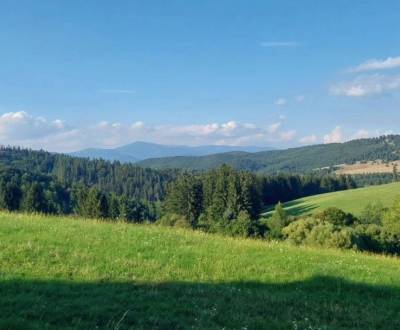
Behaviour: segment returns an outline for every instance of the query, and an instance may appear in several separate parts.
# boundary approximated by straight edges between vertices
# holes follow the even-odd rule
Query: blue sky
[[[305,144],[343,141],[353,138],[399,132],[400,108],[400,1],[339,1],[225,1],[103,1],[3,0],[0,4],[0,136],[1,142],[56,151],[71,151],[86,147],[111,147],[138,140],[177,144],[221,144],[287,147]]]

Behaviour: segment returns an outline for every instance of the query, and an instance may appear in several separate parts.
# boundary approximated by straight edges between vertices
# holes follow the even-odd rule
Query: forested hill
[[[369,161],[380,159],[385,161],[400,160],[400,135],[390,135],[376,138],[354,140],[344,143],[325,144],[280,150],[266,151],[253,153],[239,152],[225,153],[199,157],[175,157],[151,159],[145,160],[136,164],[145,167],[162,169],[173,168],[181,168],[199,170],[211,169],[219,166],[222,164],[227,164],[237,169],[270,174],[280,172],[302,173],[311,171],[320,168],[329,167],[345,163],[353,163],[357,161]]]
[[[132,164],[124,164],[102,160],[91,160],[46,152],[10,147],[0,147],[0,173],[1,177],[5,176],[11,178],[21,177],[25,181],[30,181],[40,182],[44,180],[52,180],[49,178],[55,178],[57,182],[67,187],[79,184],[89,187],[94,186],[109,193],[114,193],[118,195],[124,195],[139,200],[156,201],[164,198],[167,184],[175,178],[178,172],[174,170],[161,170],[161,171],[138,167]]]

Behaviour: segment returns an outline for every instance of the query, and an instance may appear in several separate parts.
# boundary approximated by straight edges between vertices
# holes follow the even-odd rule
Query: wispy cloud
[[[379,59],[371,59],[366,61],[355,67],[350,69],[349,72],[360,72],[369,71],[382,70],[386,70],[395,68],[400,67],[400,57],[389,57],[386,59],[381,60]]]
[[[310,134],[312,135],[305,136],[299,139],[299,143],[304,144],[313,144],[317,142],[317,136],[314,134]]]
[[[360,129],[356,131],[351,137],[351,139],[362,139],[370,137],[370,135],[369,131],[368,131],[364,129]]]
[[[400,91],[400,76],[396,75],[389,76],[378,74],[372,74],[374,75],[359,76],[350,81],[345,81],[332,86],[330,89],[331,94],[352,97],[363,97],[383,94],[391,92]]]
[[[294,138],[297,133],[297,131],[295,130],[288,130],[290,131],[286,131],[280,132],[280,134],[279,135],[282,140],[283,141],[288,142],[294,139]]]
[[[264,41],[259,43],[261,47],[270,48],[289,47],[299,47],[301,44],[299,42],[293,41]]]
[[[344,141],[344,137],[343,134],[342,129],[340,126],[336,126],[332,131],[324,136],[324,142],[325,144],[334,143],[340,143]]]
[[[269,125],[267,129],[269,133],[276,133],[280,128],[282,124],[281,122],[279,122]]]
[[[106,94],[135,94],[136,92],[135,90],[131,89],[103,89],[98,91],[101,93]]]
[[[275,101],[275,105],[282,107],[286,106],[288,102],[287,103],[287,99],[283,98],[279,98]]]

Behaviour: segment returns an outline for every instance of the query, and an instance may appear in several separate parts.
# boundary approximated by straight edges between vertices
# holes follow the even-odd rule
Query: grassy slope
[[[0,328],[46,329],[73,328],[111,328],[115,329],[136,328],[150,329],[202,328],[253,329],[338,329],[342,328],[377,329],[400,329],[400,277],[400,259],[342,251],[292,247],[287,244],[225,238],[201,233],[150,226],[102,223],[91,221],[0,213]]]
[[[372,202],[380,201],[385,206],[391,206],[396,198],[400,196],[400,182],[388,184],[368,187],[330,193],[311,196],[288,202],[284,204],[285,209],[292,215],[301,215],[310,214],[324,209],[330,207],[337,207],[357,215],[364,209],[366,205]]]

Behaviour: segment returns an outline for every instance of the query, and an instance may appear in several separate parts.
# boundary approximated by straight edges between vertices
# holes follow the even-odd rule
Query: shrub
[[[330,223],[321,223],[313,228],[307,238],[307,243],[311,245],[315,245],[334,248],[346,249],[355,248],[360,249],[360,241],[358,236],[354,229],[347,227],[343,227],[335,226]]]
[[[376,252],[383,252],[386,250],[386,246],[387,242],[385,238],[385,234],[382,226],[375,224],[362,224],[357,226],[356,226],[355,230],[362,241],[362,249],[367,251]]]
[[[252,221],[248,212],[244,211],[240,211],[238,215],[237,219],[231,220],[229,227],[229,231],[231,235],[235,236],[246,237],[250,236],[252,232]]]
[[[273,214],[270,220],[268,221],[269,235],[272,238],[279,239],[283,238],[283,236],[282,232],[283,228],[289,224],[289,219],[284,210],[281,203],[279,202],[276,206]]]
[[[350,227],[335,225],[327,221],[323,221],[319,218],[310,217],[297,220],[285,227],[282,232],[285,238],[296,244],[304,244],[316,246],[339,248],[356,248],[361,249],[362,245],[362,241],[357,233]]]
[[[320,222],[314,218],[302,218],[291,223],[282,230],[282,235],[283,233],[284,238],[296,244],[301,244],[305,242],[313,227],[317,225]]]
[[[376,203],[371,203],[366,206],[362,212],[359,218],[359,222],[362,224],[372,224],[381,225],[382,223],[382,219],[386,210],[381,202],[374,202]]]
[[[338,208],[334,207],[330,207],[319,213],[315,215],[316,218],[321,220],[321,221],[330,223],[334,225],[341,226],[350,226],[354,223],[356,219],[352,214],[344,212],[344,211]]]
[[[163,226],[169,226],[181,228],[191,228],[191,226],[188,220],[183,216],[176,214],[166,214],[157,221],[156,223]]]
[[[400,198],[398,198],[394,203],[392,207],[385,213],[382,219],[382,224],[387,234],[391,236],[393,240],[398,241],[400,244]]]

